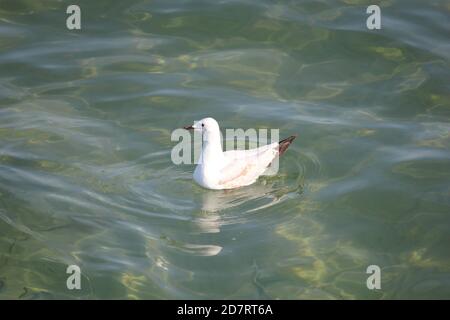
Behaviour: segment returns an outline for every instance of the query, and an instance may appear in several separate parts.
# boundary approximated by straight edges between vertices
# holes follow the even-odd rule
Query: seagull
[[[273,143],[256,148],[247,150],[236,150],[222,151],[220,129],[216,120],[210,117],[194,122],[194,125],[182,127],[187,130],[193,130],[201,132],[202,136],[202,148],[199,163],[195,169],[193,176],[194,180],[201,186],[205,188],[215,190],[232,189],[247,186],[253,184],[266,170],[277,156],[282,155],[296,137],[296,135],[291,136],[278,142]]]

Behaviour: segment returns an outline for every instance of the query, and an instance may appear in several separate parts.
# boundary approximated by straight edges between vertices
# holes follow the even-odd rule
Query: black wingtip
[[[297,135],[293,135],[289,137],[280,141],[279,144],[279,155],[281,156],[287,150],[289,146],[296,137],[297,139]]]

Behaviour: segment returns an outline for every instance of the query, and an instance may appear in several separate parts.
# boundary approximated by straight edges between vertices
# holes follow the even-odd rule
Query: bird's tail
[[[279,155],[281,156],[287,150],[289,146],[292,142],[297,136],[298,135],[293,135],[289,137],[280,141],[279,142],[279,147],[278,145],[279,151]]]

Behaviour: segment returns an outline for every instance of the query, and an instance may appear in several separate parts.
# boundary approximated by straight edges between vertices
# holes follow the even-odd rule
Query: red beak
[[[193,130],[194,129],[193,126],[186,126],[182,128],[188,130]]]

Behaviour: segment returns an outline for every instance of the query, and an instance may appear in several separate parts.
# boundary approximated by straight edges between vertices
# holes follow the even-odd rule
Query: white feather
[[[195,181],[200,185],[209,189],[231,189],[249,185],[253,183],[265,172],[267,168],[278,155],[278,142],[248,150],[234,150],[223,152],[221,143],[219,126],[215,120],[211,118],[206,118],[199,121],[193,125],[193,129],[202,131],[203,145],[199,163],[196,168],[193,176]]]

